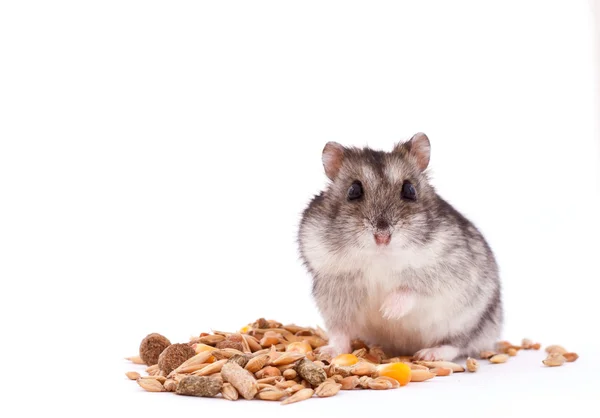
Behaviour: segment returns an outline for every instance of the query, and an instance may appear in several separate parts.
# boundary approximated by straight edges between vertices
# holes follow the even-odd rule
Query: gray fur
[[[367,148],[344,148],[343,159],[335,177],[319,195],[314,197],[303,213],[298,235],[301,258],[313,278],[313,295],[329,332],[344,341],[357,338],[379,345],[391,355],[413,355],[419,350],[445,345],[455,347],[458,355],[474,355],[483,350],[492,348],[500,335],[503,317],[499,272],[493,252],[478,229],[439,195],[430,183],[426,172],[419,167],[412,142],[397,145],[392,152],[377,151]],[[405,290],[416,297],[415,307],[403,317],[391,319],[383,318],[378,309],[395,289]],[[362,181],[365,196],[358,202],[346,200],[347,187],[355,180]],[[408,202],[399,198],[403,180],[412,181],[419,197],[416,202]],[[373,243],[372,234],[383,229],[392,233],[391,244],[382,250]]]

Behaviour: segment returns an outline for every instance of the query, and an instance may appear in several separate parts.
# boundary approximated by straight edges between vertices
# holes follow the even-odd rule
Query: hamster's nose
[[[374,235],[375,241],[377,245],[387,245],[390,243],[391,239],[391,235],[387,232],[375,232]]]

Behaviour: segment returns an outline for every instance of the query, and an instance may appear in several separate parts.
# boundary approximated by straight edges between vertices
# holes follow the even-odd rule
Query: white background
[[[599,1],[564,1],[442,2],[154,2],[3,2],[0,6],[0,267],[4,370],[2,405],[14,416],[69,414],[156,416],[211,413],[315,415],[452,414],[529,416],[550,410],[579,414],[586,405],[598,409],[598,330],[599,135]],[[439,192],[480,227],[495,251],[501,267],[506,315],[505,338],[518,342],[523,337],[565,345],[582,357],[564,368],[541,368],[542,353],[528,352],[506,365],[386,392],[345,392],[338,397],[283,407],[262,402],[230,402],[146,393],[122,374],[131,368],[122,357],[136,354],[140,340],[150,332],[161,332],[176,342],[210,329],[232,331],[261,316],[308,326],[322,323],[310,296],[310,279],[300,263],[295,238],[301,210],[326,182],[320,156],[326,141],[387,149],[418,131],[425,131],[432,141],[431,173]]]

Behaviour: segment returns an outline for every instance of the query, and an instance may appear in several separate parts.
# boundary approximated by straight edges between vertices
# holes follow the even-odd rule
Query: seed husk
[[[248,346],[253,353],[261,350],[262,346],[260,345],[258,340],[254,337],[250,335],[246,334],[242,334],[242,336]]]
[[[234,362],[243,368],[247,365],[250,360],[251,359],[247,356],[243,354],[236,354],[229,358],[228,362]]]
[[[126,373],[126,376],[131,380],[138,380],[136,379],[140,378],[140,374],[138,372],[132,371],[130,371]]]
[[[297,384],[299,384],[294,380],[287,380],[285,381],[278,382],[274,385],[277,387],[281,389],[287,389]]]
[[[366,348],[361,348],[356,350],[355,350],[351,353],[355,356],[359,358],[364,358],[367,354],[368,352]]]
[[[569,353],[567,353],[563,354],[564,359],[565,358],[567,362],[572,362],[576,361],[579,357],[577,353],[571,352]]]
[[[232,384],[242,397],[248,400],[253,399],[256,394],[257,394],[258,390],[257,382],[255,378],[251,373],[244,369],[238,364],[234,362],[226,362],[221,369],[221,374],[224,380]]]
[[[352,375],[350,366],[338,366],[334,364],[333,364],[324,369],[328,377],[330,377],[337,374],[343,376],[341,377],[346,377]]]
[[[337,374],[328,378],[328,379],[332,379],[334,382],[339,383],[340,383],[343,378],[341,375]]]
[[[433,373],[437,376],[448,376],[452,374],[453,374],[453,370],[450,368],[441,367],[437,367],[437,368],[430,369],[430,372]]]
[[[281,372],[277,367],[269,366],[264,368],[263,368],[255,373],[256,378],[260,379],[268,377],[281,376]]]
[[[203,397],[213,397],[220,393],[223,383],[220,379],[204,376],[194,376],[190,375],[183,378],[177,386],[176,393],[180,395]]]
[[[374,380],[384,380],[388,381],[391,385],[391,389],[395,389],[400,387],[400,385],[399,381],[393,378],[386,376],[379,376]]]
[[[299,326],[295,324],[288,324],[283,326],[282,327],[282,328],[296,335],[313,335],[313,332],[310,328]]]
[[[311,361],[304,358],[297,363],[296,370],[300,377],[304,379],[313,386],[317,386],[324,382],[327,378],[327,374],[323,368],[316,365]]]
[[[364,389],[368,389],[369,387],[369,382],[373,380],[374,379],[369,376],[361,376],[359,379],[359,386]]]
[[[307,342],[303,341],[295,341],[297,342],[293,342],[286,346],[286,352],[297,352],[305,354],[305,355],[312,352],[313,350],[311,346]]]
[[[370,376],[376,372],[377,368],[375,364],[369,362],[363,361],[361,361],[352,366],[351,367],[351,373],[354,375],[360,376],[364,376],[366,375]]]
[[[274,389],[269,389],[271,390],[267,390],[261,391],[255,396],[257,399],[271,401],[278,401],[282,399],[284,397],[288,395],[285,391]]]
[[[163,385],[166,391],[169,392],[175,392],[178,384],[174,379],[167,379],[164,383]]]
[[[276,345],[280,343],[280,337],[276,337],[278,336],[272,334],[270,335],[265,334],[265,335],[259,342],[259,343],[263,348],[267,348]]]
[[[511,347],[505,352],[510,356],[516,356],[518,351],[515,348]]]
[[[341,384],[329,381],[325,381],[318,386],[315,390],[316,396],[321,397],[330,397],[336,395],[341,389]]]
[[[215,348],[223,350],[221,349],[231,348],[243,353],[245,348],[244,345],[244,340],[240,334],[230,334],[223,340],[215,344]]]
[[[495,351],[484,351],[480,353],[480,359],[488,360],[489,359],[498,353],[494,352]]]
[[[281,404],[284,405],[290,404],[302,401],[308,399],[312,397],[314,393],[314,389],[305,388],[301,390],[300,390],[294,394],[283,401],[282,400]]]
[[[476,372],[479,368],[479,364],[477,360],[469,357],[466,361],[466,367],[469,372]]]
[[[137,381],[138,385],[144,389],[145,390],[151,392],[161,392],[165,391],[163,384],[159,381],[155,379],[148,379],[138,378]]]
[[[235,388],[230,383],[226,382],[227,383],[223,383],[223,385],[221,389],[221,393],[224,399],[230,400],[233,401],[237,400],[239,398],[239,394]]]
[[[287,390],[292,394],[297,392],[307,387],[302,384],[295,384],[290,387],[285,390]]]
[[[411,370],[430,370],[430,368],[426,366],[418,364],[410,363],[408,363],[408,365],[409,366]],[[406,364],[407,364],[407,363],[403,363]],[[434,367],[437,368],[439,367]]]
[[[177,373],[181,373],[182,370],[185,369],[189,370],[190,367],[208,363],[209,360],[215,351],[206,351],[195,354],[194,350],[194,355],[187,359],[179,365],[173,370],[173,374]],[[195,369],[194,371],[199,369]]]
[[[533,345],[533,341],[531,339],[525,338],[524,338],[521,343],[521,347],[526,350],[527,350],[531,349]]]
[[[550,352],[545,360],[543,360],[543,364],[550,367],[562,366],[567,360],[566,359],[561,353],[557,352]]]
[[[213,363],[208,364],[208,365],[197,372],[193,373],[196,375],[201,376],[208,376],[220,372],[224,364],[230,360],[228,360],[222,359],[224,360],[219,360]]]
[[[392,389],[392,383],[386,380],[381,379],[379,378],[375,378],[377,379],[373,379],[369,380],[367,384],[370,389],[377,390],[383,390]]]
[[[153,379],[158,381],[162,384],[164,384],[167,379],[166,378],[166,377],[158,375],[154,375],[156,376],[143,376],[139,378],[142,379]]]
[[[245,366],[245,369],[252,373],[255,373],[262,369],[262,368],[266,366],[270,359],[268,354],[261,354],[250,359]]]
[[[200,373],[200,371],[206,367],[207,367],[212,363],[200,363],[202,364],[198,364],[185,367],[181,368],[176,372],[175,371],[168,375],[171,377],[176,373],[181,374],[194,374],[196,375]]]
[[[297,377],[297,373],[295,369],[288,369],[284,371],[283,370],[282,376],[287,380],[292,380],[296,378]]]
[[[333,357],[330,353],[326,351],[327,352],[317,352],[316,357],[317,360],[323,362],[327,364],[330,364],[333,358]]]
[[[286,352],[277,358],[273,360],[272,360],[271,364],[274,366],[280,366],[290,364],[295,362],[305,357],[306,356],[302,353],[294,352]]]
[[[244,356],[244,353],[240,351],[231,348],[227,348],[225,349],[218,350],[212,351],[210,352],[216,360],[227,359],[229,359],[237,355],[242,356]]]
[[[251,350],[250,346],[247,340],[240,334],[236,334],[234,335],[239,335],[241,344],[242,346],[242,351],[247,354],[250,354],[254,351],[252,350]]]
[[[304,341],[308,342],[311,346],[313,350],[323,346],[327,345],[327,340],[317,335],[315,335],[304,338]]]
[[[383,350],[380,346],[375,345],[371,347],[370,348],[364,358],[369,361],[379,364],[382,360],[386,358],[385,352]]]
[[[130,361],[135,364],[141,364],[139,365],[147,364],[138,356],[130,356],[132,357],[128,357],[124,358],[129,361]]]
[[[411,363],[414,359],[413,357],[409,356],[399,356],[390,359],[386,359],[382,360],[382,363],[397,362]],[[394,361],[389,361],[392,360]]]
[[[341,389],[344,390],[352,390],[356,388],[359,384],[359,377],[357,376],[348,376],[346,377],[341,379],[340,383],[341,385]]]
[[[546,347],[545,351],[550,354],[551,353],[558,353],[563,355],[567,353],[568,351],[563,347],[559,345],[551,345],[547,347]]]
[[[507,354],[496,354],[489,359],[490,362],[494,364],[498,364],[507,362],[509,358],[509,355]]]
[[[183,378],[187,376],[186,374],[181,374],[177,373],[170,376],[169,378],[174,380],[177,383],[179,383]]]
[[[209,335],[203,336],[198,338],[198,342],[202,343],[203,344],[214,346],[218,343],[224,341],[226,337],[222,335],[215,334],[213,335]]]
[[[459,372],[463,372],[465,371],[464,367],[461,366],[455,363],[447,361],[416,361],[415,363],[420,365],[424,365],[430,369],[438,367],[451,368],[455,373]]]
[[[277,382],[281,382],[283,379],[283,377],[279,376],[271,376],[260,379],[257,379],[257,383],[261,383],[272,384]]]
[[[411,373],[411,377],[410,382],[422,382],[431,379],[436,376],[436,375],[429,370],[412,370]]]
[[[496,350],[500,353],[506,353],[506,352],[512,345],[510,342],[506,341],[500,341],[496,343]]]

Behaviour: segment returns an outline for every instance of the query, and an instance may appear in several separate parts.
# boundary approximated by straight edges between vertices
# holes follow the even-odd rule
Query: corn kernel
[[[393,363],[383,364],[377,367],[377,376],[384,376],[392,378],[399,382],[400,386],[404,386],[410,382],[412,373],[410,367],[404,363],[399,362]]]
[[[338,366],[350,366],[355,364],[359,361],[358,357],[352,354],[340,354],[331,360],[331,364],[334,364]]]

